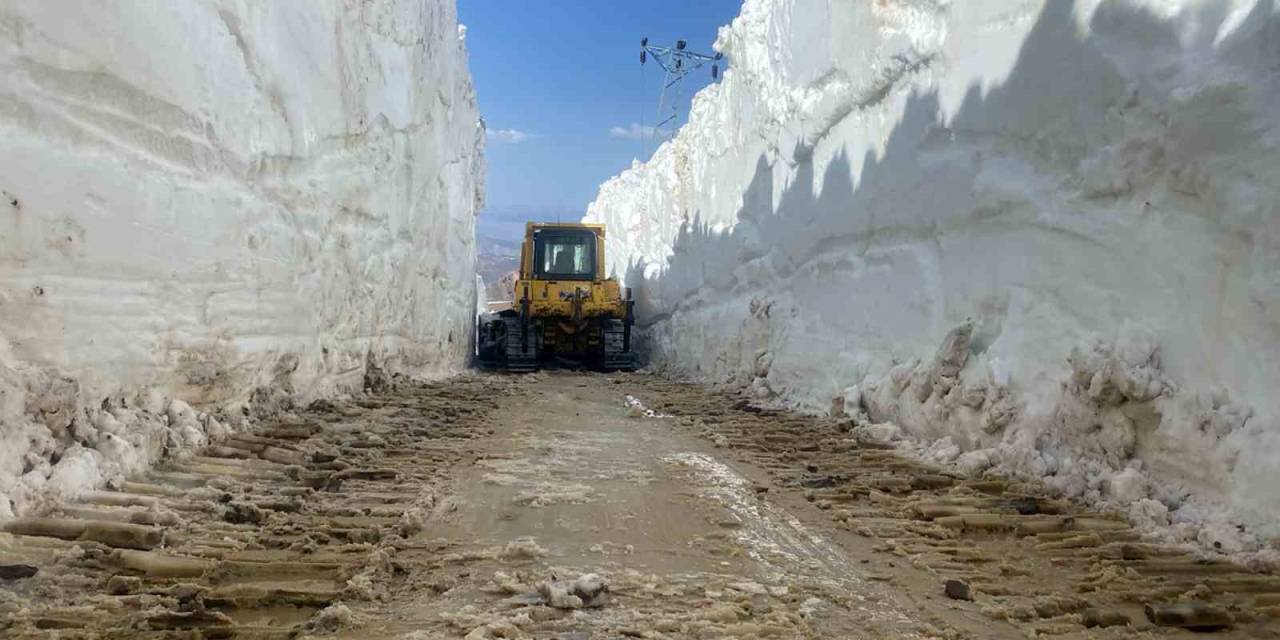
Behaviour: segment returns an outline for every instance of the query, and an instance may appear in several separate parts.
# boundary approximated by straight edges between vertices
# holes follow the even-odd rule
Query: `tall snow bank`
[[[815,410],[833,407],[894,424],[929,456],[979,472],[992,467],[1046,478],[1069,495],[1132,508],[1135,518],[1225,550],[1257,550],[1257,540],[1213,521],[1245,524],[1267,537],[1280,532],[1280,258],[1280,15],[1274,1],[1005,0],[979,3],[918,0],[871,2],[749,0],[715,45],[731,60],[722,82],[696,95],[688,124],[653,156],[603,185],[586,218],[609,225],[609,266],[636,287],[654,358],[659,364]]]
[[[73,493],[225,434],[227,425],[192,406],[224,409],[282,393],[307,398],[360,385],[368,362],[380,369],[423,375],[441,374],[465,362],[475,298],[473,225],[482,187],[482,134],[455,8],[448,0],[257,2],[118,2],[11,0],[0,6],[0,343],[0,517],[32,510],[43,495]]]

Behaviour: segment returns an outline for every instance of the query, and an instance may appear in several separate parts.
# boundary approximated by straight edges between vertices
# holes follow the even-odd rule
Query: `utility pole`
[[[641,41],[640,61],[643,66],[650,57],[665,71],[662,90],[659,98],[657,122],[653,129],[653,136],[668,139],[673,136],[678,120],[681,101],[680,82],[691,73],[710,63],[712,79],[717,79],[719,75],[719,65],[724,55],[718,52],[713,55],[699,53],[688,50],[686,40],[678,40],[673,48],[650,45],[648,37],[644,37]]]

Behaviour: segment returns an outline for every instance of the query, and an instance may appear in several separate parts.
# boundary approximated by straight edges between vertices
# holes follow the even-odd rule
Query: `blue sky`
[[[632,158],[645,159],[656,144],[651,138],[636,139],[632,125],[654,125],[662,73],[652,61],[642,68],[638,58],[640,37],[648,35],[651,44],[671,46],[678,37],[686,40],[692,50],[711,54],[718,27],[731,21],[740,10],[741,0],[458,0],[459,19],[467,28],[467,45],[481,112],[490,131],[487,149],[487,207],[480,220],[479,233],[518,238],[526,218],[576,219],[594,197],[600,183],[631,165]],[[683,86],[682,117],[693,93],[712,80],[708,68],[687,77]]]

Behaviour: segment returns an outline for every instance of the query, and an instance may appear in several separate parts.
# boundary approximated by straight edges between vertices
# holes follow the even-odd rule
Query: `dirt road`
[[[23,523],[0,536],[0,636],[8,637],[469,638],[819,638],[1190,637],[1187,625],[1218,629],[1220,637],[1272,637],[1280,580],[1223,562],[1195,560],[1185,550],[1144,543],[1121,519],[1058,501],[1042,487],[995,479],[968,479],[920,466],[850,432],[848,423],[771,411],[694,386],[643,374],[609,375],[550,372],[520,377],[473,375],[434,385],[405,386],[347,403],[315,405],[215,447],[200,456]]]

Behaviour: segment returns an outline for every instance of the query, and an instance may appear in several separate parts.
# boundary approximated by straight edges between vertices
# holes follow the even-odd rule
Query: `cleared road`
[[[846,422],[771,411],[691,385],[642,374],[608,375],[549,372],[526,376],[469,375],[444,383],[387,390],[349,403],[317,405],[219,445],[200,456],[23,523],[0,537],[0,635],[7,637],[295,637],[309,635],[357,638],[851,638],[1192,637],[1178,625],[1218,626],[1223,637],[1272,637],[1280,580],[1225,563],[1196,561],[1184,551],[1145,543],[1121,519],[1057,500],[1042,487],[996,479],[964,479],[902,459],[882,445],[857,439]]]

